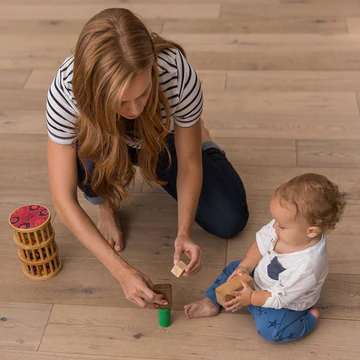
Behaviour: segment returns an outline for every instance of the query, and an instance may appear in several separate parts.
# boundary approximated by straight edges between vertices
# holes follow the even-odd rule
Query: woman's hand
[[[245,273],[249,275],[249,272],[246,267],[242,266],[241,265],[240,263],[239,265],[228,278],[227,281],[228,281],[234,277],[238,275],[243,275]]]
[[[142,273],[138,270],[128,265],[126,270],[122,269],[121,275],[117,277],[123,289],[126,299],[138,305],[143,308],[156,308],[159,306],[156,304],[164,305],[168,304],[161,294],[157,294],[152,291],[153,285],[149,277]]]
[[[174,264],[176,264],[180,259],[183,253],[190,259],[190,263],[188,264],[185,272],[183,276],[189,276],[194,275],[201,270],[203,266],[202,257],[202,251],[199,246],[194,243],[191,237],[183,235],[178,235],[175,241]]]

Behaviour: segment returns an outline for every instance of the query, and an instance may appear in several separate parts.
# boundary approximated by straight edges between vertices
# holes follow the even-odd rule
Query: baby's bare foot
[[[209,299],[207,298],[203,298],[203,299],[196,301],[193,302],[184,306],[184,311],[187,318],[192,318],[205,317],[214,316],[218,314],[220,309]]]
[[[308,311],[311,314],[315,317],[317,322],[318,322],[319,318],[320,318],[320,314],[319,310],[314,307],[312,308]]]
[[[123,239],[123,235],[120,220],[118,214],[114,213],[108,204],[109,203],[99,204],[99,214],[97,226],[99,230],[104,237],[113,248],[118,252],[122,251],[124,247]]]

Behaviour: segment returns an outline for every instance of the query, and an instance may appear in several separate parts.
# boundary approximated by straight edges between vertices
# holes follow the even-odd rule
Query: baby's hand
[[[243,307],[247,306],[251,304],[251,296],[254,291],[244,280],[241,280],[241,284],[243,285],[243,289],[239,291],[231,291],[226,293],[229,295],[236,297],[231,300],[227,302],[224,303],[224,308],[225,306],[226,311],[230,311],[234,312],[238,310],[242,307]]]
[[[238,275],[241,275],[245,273],[249,275],[249,271],[243,266],[239,265],[228,278],[227,281],[228,281],[234,277]]]
[[[243,305],[242,306],[241,295],[241,291],[232,291],[226,293],[235,297],[229,301],[224,303],[224,307],[226,311],[230,311],[234,312],[240,309]]]

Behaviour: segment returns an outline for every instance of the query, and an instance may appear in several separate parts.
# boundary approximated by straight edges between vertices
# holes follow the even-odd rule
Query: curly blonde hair
[[[169,155],[165,139],[169,133],[170,123],[170,110],[167,98],[160,87],[157,60],[157,54],[165,48],[177,48],[185,54],[182,47],[151,32],[143,22],[129,10],[121,8],[112,8],[101,11],[87,22],[78,39],[74,56],[73,90],[79,112],[76,124],[77,135],[73,146],[79,145],[78,155],[86,171],[85,183],[89,183],[95,193],[108,201],[113,209],[118,209],[123,198],[131,199],[129,188],[134,182],[135,170],[128,155],[125,126],[121,116],[112,109],[118,108],[122,97],[135,75],[145,69],[150,67],[152,71],[152,86],[149,98],[141,115],[136,121],[135,130],[137,136],[142,142],[143,146],[138,152],[138,164],[146,181],[164,184],[156,177],[156,167],[159,154],[165,149]],[[85,158],[94,161],[95,168],[90,180]],[[160,104],[165,109],[167,121],[163,122]]]
[[[346,203],[344,199],[345,194],[340,192],[338,186],[326,178],[325,176],[313,173],[307,173],[293,178],[279,187],[274,193],[280,197],[280,204],[285,201],[294,205],[296,209],[296,217],[302,216],[311,226],[318,226],[322,232],[333,229],[340,220],[344,210]]]

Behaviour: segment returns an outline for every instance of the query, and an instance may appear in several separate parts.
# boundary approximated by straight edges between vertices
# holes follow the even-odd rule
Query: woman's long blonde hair
[[[78,155],[86,170],[85,183],[89,183],[94,192],[108,201],[114,210],[119,208],[121,199],[131,198],[129,187],[134,183],[135,170],[129,158],[125,136],[126,132],[124,123],[121,118],[113,109],[118,109],[123,95],[135,75],[146,68],[152,67],[152,86],[149,98],[143,112],[136,121],[135,133],[143,143],[142,149],[138,151],[138,164],[145,180],[163,184],[156,176],[156,167],[159,155],[165,148],[169,155],[165,139],[169,132],[170,124],[170,113],[168,101],[159,86],[157,59],[157,53],[167,48],[177,47],[184,53],[183,49],[177,44],[162,38],[155,33],[151,33],[144,23],[129,10],[121,8],[111,8],[103,11],[91,18],[84,27],[80,35],[75,49],[74,60],[73,90],[79,113],[76,125],[77,134],[74,145],[79,146]],[[95,163],[95,169],[90,179],[84,160],[89,159]],[[166,110],[166,121],[163,125],[160,105]]]

